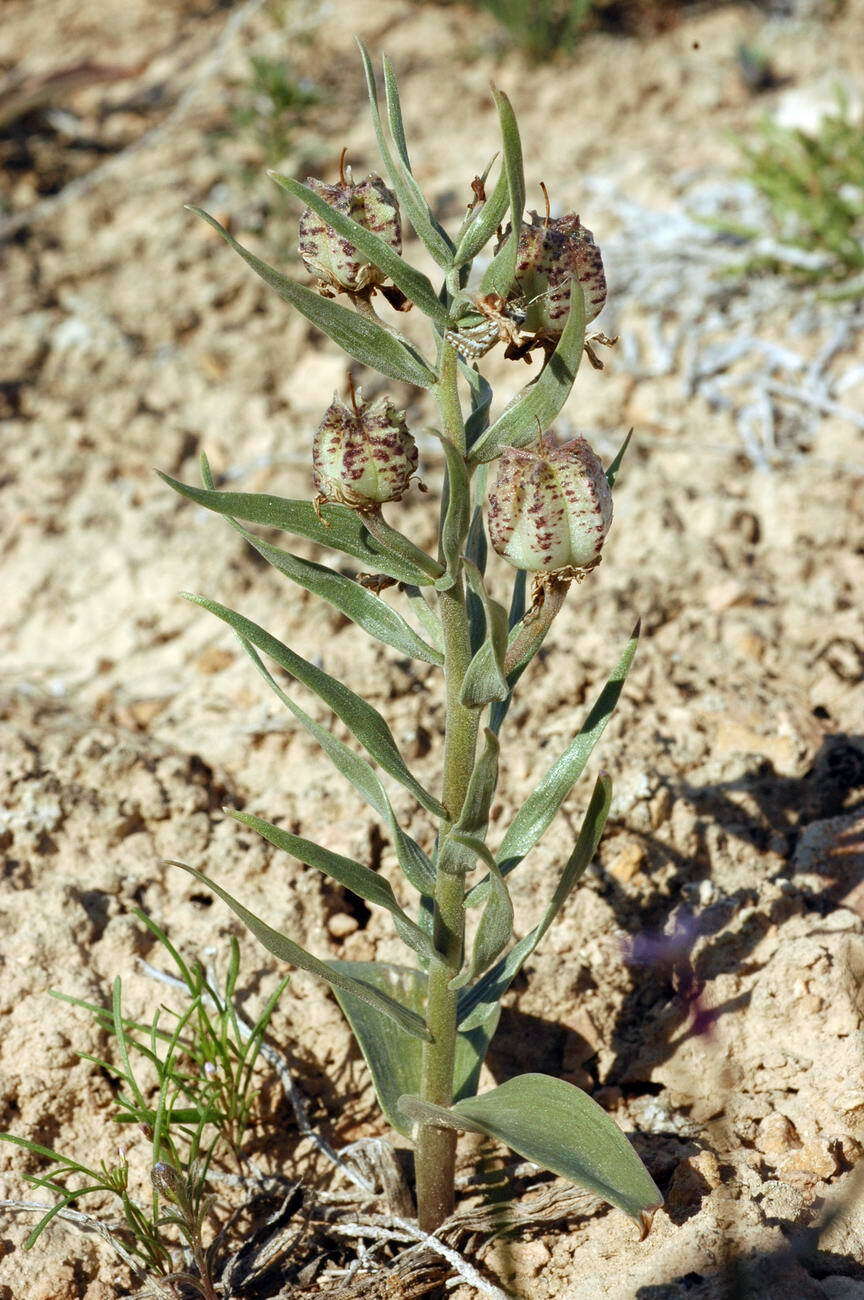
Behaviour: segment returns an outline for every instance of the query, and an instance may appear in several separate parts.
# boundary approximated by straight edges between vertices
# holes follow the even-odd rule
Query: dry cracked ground
[[[444,221],[458,220],[469,182],[496,149],[490,77],[509,92],[520,116],[533,207],[543,179],[561,210],[578,209],[604,248],[612,291],[607,327],[622,337],[602,371],[582,374],[559,432],[584,432],[607,458],[632,424],[635,440],[616,490],[616,518],[601,568],[570,597],[509,719],[496,825],[503,825],[579,724],[638,615],[642,646],[600,758],[617,787],[611,823],[589,877],[509,996],[485,1084],[533,1067],[586,1086],[632,1136],[667,1198],[644,1242],[621,1214],[593,1205],[501,1244],[476,1233],[464,1249],[487,1283],[532,1300],[669,1300],[735,1296],[849,1300],[864,1296],[864,1205],[857,1170],[864,1148],[864,451],[864,323],[856,302],[829,303],[785,281],[722,275],[723,241],[695,216],[700,193],[741,195],[730,131],[749,132],[764,111],[816,112],[832,78],[860,97],[863,5],[702,5],[675,12],[659,33],[591,35],[572,59],[532,69],[498,42],[494,22],[457,6],[338,0],[317,7],[6,0],[0,62],[33,76],[98,63],[3,136],[5,221],[101,167],[104,172],[2,245],[2,642],[0,1127],[75,1155],[117,1160],[112,1080],[79,1053],[111,1050],[85,1013],[48,997],[51,988],[105,1005],[118,974],[133,1016],[169,995],[141,967],[159,956],[133,911],[143,907],[188,955],[223,961],[231,934],[241,942],[243,1005],[255,1009],[281,973],[221,906],[164,859],[180,858],[208,871],[314,952],[351,959],[400,958],[386,926],[330,883],[253,839],[221,812],[226,803],[256,812],[396,876],[389,840],[263,688],[223,627],[176,594],[198,590],[246,612],[382,708],[420,778],[435,784],[442,714],[435,670],[370,646],[357,629],[266,570],[222,522],[169,493],[153,467],[195,482],[200,450],[233,488],[308,497],[310,433],[346,370],[337,350],[290,313],[182,204],[200,202],[280,266],[291,257],[296,212],[251,171],[264,165],[259,139],[240,121],[251,54],[288,59],[320,98],[285,144],[285,169],[332,176],[343,143],[359,173],[378,167],[351,34],[396,61],[417,170]],[[387,1133],[340,1013],[324,987],[295,975],[274,1016],[271,1039],[291,1065],[316,1126],[335,1146]],[[101,1243],[57,1222],[28,1255],[20,1249],[32,1218],[3,1217],[2,1300],[107,1300],[140,1287]],[[312,1188],[344,1186],[303,1137],[266,1067],[260,1167],[303,1177]],[[514,886],[518,934],[534,925],[588,796],[583,781]],[[429,544],[442,470],[432,439],[423,444],[428,496],[408,498],[398,517],[418,544]],[[261,1295],[349,1294],[331,1244],[315,1268]],[[734,53],[741,42],[768,46],[782,84],[756,97],[740,78]],[[483,1294],[465,1282],[390,1285],[371,1268],[359,1278],[367,1295]],[[4,1197],[40,1197],[19,1180],[39,1162],[1,1146]],[[525,380],[525,369],[489,357],[501,405]],[[417,427],[433,420],[422,394],[392,385]],[[125,1133],[135,1177],[145,1175],[147,1140]],[[419,838],[430,828],[405,795],[396,810]]]

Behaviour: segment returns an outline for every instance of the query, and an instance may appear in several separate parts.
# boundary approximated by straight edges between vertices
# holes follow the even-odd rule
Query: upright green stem
[[[434,941],[441,958],[429,967],[426,1019],[434,1041],[424,1045],[421,1092],[423,1099],[444,1107],[452,1105],[458,994],[448,986],[462,965],[465,917],[463,876],[439,871],[435,886]],[[469,626],[461,571],[451,589],[438,593],[445,654],[445,732],[442,799],[450,819],[440,827],[440,841],[460,814],[473,769],[478,729],[478,711],[466,708],[461,701],[462,686],[471,656]],[[419,1227],[432,1233],[453,1211],[456,1131],[423,1124],[418,1132],[416,1162]],[[437,394],[444,433],[464,452],[465,438],[457,387],[458,366],[454,349],[445,344]]]

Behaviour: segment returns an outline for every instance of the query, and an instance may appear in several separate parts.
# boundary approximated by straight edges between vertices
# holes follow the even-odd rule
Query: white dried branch
[[[383,1226],[354,1222],[328,1225],[328,1231],[341,1235],[386,1242],[412,1242],[415,1246],[423,1246],[443,1258],[457,1275],[479,1294],[494,1300],[508,1300],[507,1294],[481,1276],[477,1270],[461,1255],[437,1236],[424,1233],[416,1225],[397,1217],[392,1217],[390,1221],[393,1226]]]
[[[106,1242],[126,1266],[135,1274],[141,1276],[143,1271],[141,1262],[136,1260],[125,1248],[115,1234],[122,1224],[106,1222],[77,1210],[66,1207],[56,1212],[54,1217],[71,1224],[83,1232],[96,1235]],[[42,1203],[0,1199],[0,1207],[14,1212],[35,1213],[45,1213],[53,1208],[50,1204]],[[148,1284],[155,1294],[169,1300],[176,1300],[176,1293],[161,1286],[157,1279],[149,1276]]]

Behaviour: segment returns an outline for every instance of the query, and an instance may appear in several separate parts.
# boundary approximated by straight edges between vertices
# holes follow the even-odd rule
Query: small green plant
[[[746,164],[744,175],[768,201],[773,235],[783,245],[812,256],[812,264],[804,265],[773,252],[749,258],[745,270],[780,271],[803,283],[839,282],[864,271],[864,130],[851,113],[847,99],[838,94],[836,111],[826,115],[815,133],[784,127],[768,119],[762,120],[754,140],[741,138],[737,141]],[[752,239],[767,232],[724,221],[722,229]]]
[[[267,1025],[287,981],[280,982],[253,1026],[241,1021],[233,1003],[239,969],[239,947],[233,939],[222,987],[216,988],[199,963],[188,965],[158,925],[136,908],[136,914],[172,959],[178,974],[170,980],[181,988],[189,1001],[181,1013],[160,1007],[148,1025],[124,1016],[121,980],[115,981],[110,1009],[54,991],[55,998],[87,1010],[116,1042],[118,1063],[81,1053],[118,1081],[116,1122],[135,1126],[146,1134],[151,1146],[151,1188],[148,1200],[129,1190],[129,1165],[123,1145],[118,1165],[93,1167],[11,1133],[0,1133],[0,1140],[13,1143],[53,1163],[50,1174],[25,1176],[28,1182],[56,1196],[24,1243],[29,1250],[56,1216],[95,1193],[118,1201],[123,1223],[102,1233],[125,1262],[151,1279],[188,1285],[206,1300],[218,1297],[203,1231],[214,1199],[206,1188],[213,1160],[243,1169],[242,1139],[252,1120],[255,1097],[252,1074]],[[178,1233],[193,1271],[175,1268],[176,1244],[169,1228]]]
[[[443,673],[445,732],[440,791],[435,794],[410,770],[384,717],[360,696],[247,617],[203,596],[188,597],[231,627],[262,678],[382,821],[417,907],[409,911],[386,879],[368,866],[248,813],[226,810],[242,825],[387,913],[415,964],[319,960],[195,867],[177,863],[222,899],[272,954],[330,984],[364,1055],[388,1122],[416,1143],[416,1185],[421,1229],[436,1229],[453,1210],[456,1133],[471,1130],[501,1140],[523,1156],[596,1192],[646,1226],[662,1196],[624,1135],[590,1095],[562,1080],[531,1072],[478,1095],[479,1072],[499,1020],[501,1001],[593,858],[610,806],[609,776],[597,778],[575,846],[554,885],[539,864],[532,871],[549,900],[538,926],[512,946],[513,910],[507,880],[536,846],[580,776],[615,707],[636,648],[635,632],[580,729],[523,803],[494,851],[486,840],[499,769],[499,740],[516,684],[538,651],[571,586],[597,565],[612,516],[611,490],[627,443],[606,471],[584,438],[559,445],[547,431],[570,395],[587,341],[584,330],[606,300],[600,249],[576,216],[526,216],[520,133],[507,95],[494,91],[503,139],[498,179],[475,178],[464,222],[452,238],[436,220],[412,173],[394,71],[385,59],[386,118],[381,116],[374,70],[361,45],[373,122],[389,181],[373,175],[356,184],[342,163],[336,184],[272,176],[302,206],[299,249],[316,287],[291,281],[238,243],[212,216],[194,208],[267,284],[362,365],[431,393],[437,404],[446,475],[435,555],[427,553],[384,519],[382,505],[402,499],[417,468],[417,449],[404,414],[386,394],[367,404],[353,386],[327,409],[312,445],[315,502],[217,490],[205,458],[202,488],[162,476],[176,492],[225,517],[255,550],[294,583],[329,602],[378,641]],[[492,420],[492,389],[476,365],[499,342],[515,362],[537,349],[544,361],[538,375]],[[401,309],[412,306],[426,318],[433,347],[424,354],[377,314],[373,300],[379,294]],[[425,847],[401,826],[374,764],[411,794],[431,822]],[[240,520],[282,530],[339,555],[338,567],[310,561],[250,533]],[[438,286],[401,256],[402,211],[442,272]],[[494,548],[515,571],[507,610],[487,585],[487,527]],[[319,724],[284,687],[289,682],[307,687],[341,723],[340,729]],[[492,244],[476,288],[469,288],[472,264]],[[373,762],[339,737],[345,727]],[[403,610],[378,593],[394,588]],[[498,464],[497,482],[486,490],[491,463]]]
[[[593,12],[598,7],[593,0],[475,0],[477,6],[492,14],[505,31],[510,42],[523,52],[530,60],[537,62],[554,55],[571,53],[591,22]]]
[[[249,77],[240,90],[238,105],[232,110],[233,133],[242,133],[253,140],[261,163],[268,167],[283,165],[295,147],[296,135],[311,108],[320,102],[320,92],[311,82],[299,77],[285,60],[259,55],[249,58]]]

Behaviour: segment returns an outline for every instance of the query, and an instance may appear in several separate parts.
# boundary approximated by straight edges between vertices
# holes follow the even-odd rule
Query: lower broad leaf
[[[404,1033],[396,1023],[368,1002],[357,997],[344,986],[334,987],[334,993],[348,1021],[369,1068],[379,1103],[390,1125],[410,1139],[412,1124],[398,1108],[400,1095],[421,1091],[422,1047],[420,1040]],[[340,975],[378,989],[390,999],[394,999],[419,1018],[423,1016],[426,1000],[426,976],[424,972],[387,963],[330,961],[327,966]],[[473,1096],[476,1091],[481,1066],[498,1023],[500,1010],[496,1007],[484,1021],[470,1030],[458,1033],[454,1076],[456,1100]]]
[[[399,1099],[400,1110],[414,1120],[484,1134],[501,1140],[520,1155],[604,1198],[634,1219],[643,1230],[664,1199],[634,1149],[612,1118],[586,1093],[566,1081],[531,1072],[512,1079],[486,1093],[459,1101],[449,1108],[437,1107],[411,1096]]]

